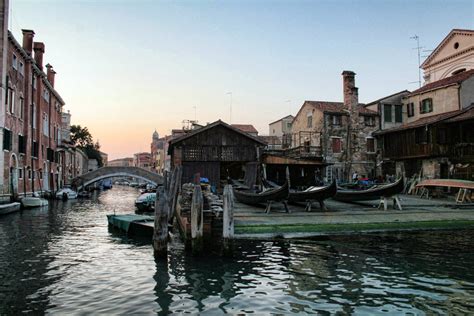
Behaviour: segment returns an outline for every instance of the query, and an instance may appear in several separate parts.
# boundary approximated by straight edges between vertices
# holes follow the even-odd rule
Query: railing
[[[322,157],[322,151],[321,146],[300,146],[291,148],[285,150],[285,154],[291,157],[298,158],[318,158]]]

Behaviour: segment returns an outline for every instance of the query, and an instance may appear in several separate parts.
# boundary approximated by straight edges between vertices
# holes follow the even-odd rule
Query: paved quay
[[[387,211],[377,208],[379,201],[372,201],[353,204],[335,201],[331,199],[326,201],[328,212],[323,212],[315,205],[312,212],[304,212],[304,205],[289,205],[291,213],[285,213],[282,204],[275,203],[270,214],[264,214],[264,207],[259,208],[237,203],[234,212],[235,227],[237,238],[268,237],[296,237],[302,235],[321,235],[357,232],[390,231],[397,230],[415,230],[461,228],[474,228],[474,205],[458,207],[454,201],[448,200],[429,200],[407,195],[400,195],[403,211],[393,209],[390,204]]]

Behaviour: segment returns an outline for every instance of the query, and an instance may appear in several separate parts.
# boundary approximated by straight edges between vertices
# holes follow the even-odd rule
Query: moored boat
[[[25,208],[30,208],[39,207],[48,206],[49,202],[45,199],[37,197],[24,197],[21,199],[21,203],[24,209]]]
[[[61,199],[65,200],[72,199],[76,199],[77,197],[77,192],[69,188],[64,188],[60,190],[55,194],[56,199]]]
[[[141,194],[136,200],[135,203],[138,212],[152,212],[154,209],[156,198],[156,193],[150,192],[149,192]]]
[[[283,186],[265,191],[258,193],[252,192],[248,190],[241,190],[234,187],[234,195],[237,200],[242,203],[252,205],[263,204],[269,202],[277,202],[286,200],[288,198],[289,190],[287,181]]]
[[[6,214],[14,212],[21,210],[20,209],[21,204],[18,202],[12,202],[14,203],[0,204],[0,215]]]
[[[337,190],[337,186],[334,180],[330,185],[321,187],[311,188],[307,190],[303,191],[291,192],[290,190],[288,200],[290,202],[301,202],[316,201],[320,202],[332,197],[336,194]]]
[[[401,193],[404,188],[404,181],[403,177],[393,183],[376,186],[370,188],[366,190],[352,190],[338,189],[333,199],[344,202],[351,202],[364,201],[377,200],[383,198],[394,196]]]

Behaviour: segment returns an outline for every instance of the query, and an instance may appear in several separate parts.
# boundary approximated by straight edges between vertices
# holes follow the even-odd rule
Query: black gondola
[[[352,190],[338,189],[336,194],[333,199],[344,202],[368,201],[373,200],[377,200],[383,198],[394,196],[402,192],[404,188],[404,182],[403,177],[393,183],[372,187],[366,190]]]
[[[334,180],[330,185],[318,188],[312,190],[291,192],[291,190],[289,194],[288,201],[293,203],[298,202],[306,202],[306,211],[311,211],[311,207],[313,202],[319,202],[322,210],[326,210],[324,203],[324,200],[332,197],[336,194],[337,190],[337,186]]]
[[[267,204],[266,212],[268,213],[270,210],[272,202],[283,202],[284,205],[287,212],[289,212],[286,201],[288,197],[289,191],[288,183],[285,183],[283,186],[258,193],[252,192],[248,190],[241,190],[234,187],[234,195],[237,200],[238,201],[245,204],[252,205]]]

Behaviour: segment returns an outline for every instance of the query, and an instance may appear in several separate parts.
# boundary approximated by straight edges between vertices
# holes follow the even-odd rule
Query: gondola
[[[403,177],[393,183],[372,187],[366,190],[347,190],[338,188],[337,192],[333,199],[338,201],[347,202],[365,201],[376,200],[389,197],[394,196],[402,192],[404,188],[404,182]]]
[[[336,194],[337,190],[337,186],[334,180],[330,185],[310,190],[293,192],[290,191],[288,201],[291,202],[312,202],[314,201],[321,202],[328,198],[332,197]]]
[[[288,187],[288,183],[285,183],[283,186],[273,189],[258,193],[252,192],[248,190],[242,190],[234,187],[234,195],[237,200],[242,203],[252,205],[263,204],[272,201],[277,202],[285,200],[288,198],[289,189]]]
[[[287,213],[290,213],[290,210],[288,209],[287,200],[289,192],[289,187],[287,182],[282,186],[277,188],[273,188],[259,193],[252,192],[249,190],[244,190],[237,188],[233,188],[234,195],[237,200],[238,201],[245,204],[252,205],[266,204],[265,213],[270,213],[272,206],[272,202],[282,202]]]

